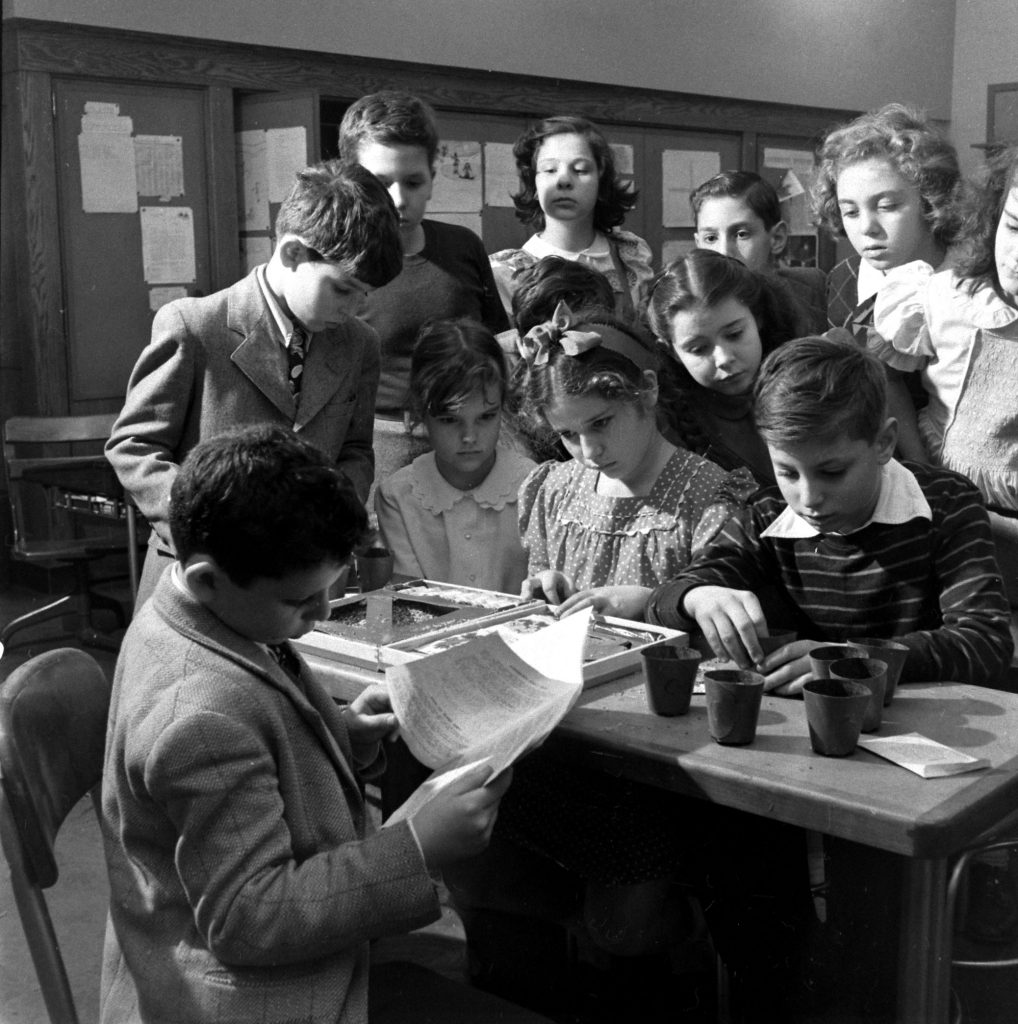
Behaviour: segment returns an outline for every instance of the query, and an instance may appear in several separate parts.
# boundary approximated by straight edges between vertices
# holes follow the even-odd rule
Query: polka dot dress
[[[636,585],[652,587],[673,579],[718,532],[756,486],[747,472],[727,473],[718,466],[687,451],[676,450],[646,497],[611,497],[595,493],[599,473],[575,461],[540,464],[523,483],[520,494],[520,532],[528,552],[530,575],[550,568],[565,572],[577,589],[608,585]]]
[[[533,470],[520,489],[520,532],[528,549],[530,575],[548,568],[565,571],[578,589],[611,584],[653,586],[673,579],[699,549],[708,544],[757,486],[747,470],[729,474],[716,465],[680,449],[669,460],[649,495],[627,499],[596,494],[597,473],[576,462],[544,463]],[[556,761],[541,749],[518,763],[512,786],[503,799],[495,828],[499,835],[548,858],[585,879],[604,885],[630,884],[672,876],[682,862],[689,840],[689,822],[684,813],[664,811],[671,797],[656,790]]]

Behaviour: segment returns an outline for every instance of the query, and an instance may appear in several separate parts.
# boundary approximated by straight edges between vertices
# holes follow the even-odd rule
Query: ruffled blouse
[[[1018,310],[1004,302],[988,285],[969,295],[968,282],[950,270],[937,272],[920,260],[889,272],[877,299],[874,314],[875,335],[871,335],[868,347],[889,365],[900,370],[918,370],[931,401],[918,415],[920,433],[932,458],[942,465],[968,476],[979,488],[988,502],[1018,510]]]
[[[609,236],[597,231],[593,245],[578,253],[566,251],[548,243],[535,234],[526,241],[521,249],[505,249],[488,256],[499,293],[507,313],[512,321],[512,296],[515,290],[513,278],[518,270],[531,266],[546,256],[553,255],[588,265],[604,274],[610,282],[617,296],[628,294],[636,313],[642,313],[646,303],[646,287],[653,275],[651,264],[652,254],[649,245],[636,234],[615,228]],[[625,282],[621,278],[611,254],[610,243],[615,244],[625,275]]]
[[[376,490],[375,505],[381,534],[394,556],[394,573],[516,594],[526,576],[527,559],[519,535],[517,504],[520,485],[536,463],[520,454],[498,447],[494,467],[481,484],[469,491],[458,490],[446,481],[437,468],[434,452],[427,452],[383,481]]]
[[[574,460],[563,463],[545,462],[532,471],[520,490],[520,532],[529,557],[529,575],[551,568],[564,572],[578,589],[608,585],[637,585],[653,587],[673,579],[702,547],[708,544],[732,515],[738,513],[757,485],[746,469],[728,473],[712,463],[680,448],[673,454],[647,496],[619,497],[596,494],[599,473]]]

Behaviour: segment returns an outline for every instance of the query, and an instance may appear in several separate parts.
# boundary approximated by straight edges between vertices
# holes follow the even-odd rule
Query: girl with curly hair
[[[931,460],[966,475],[979,487],[989,507],[999,561],[1013,608],[1018,608],[1018,326],[1018,147],[1009,147],[990,162],[981,185],[971,188],[958,206],[962,224],[960,253],[954,268],[938,272],[926,262],[915,262],[891,272],[876,301],[874,322],[878,335],[871,337],[870,347],[891,367],[918,371],[930,402],[918,413],[918,430]]]
[[[634,208],[638,192],[617,174],[611,148],[601,131],[590,121],[578,116],[556,116],[545,119],[519,136],[513,150],[520,178],[521,190],[513,196],[517,217],[536,231],[520,249],[504,249],[488,257],[507,313],[512,314],[513,274],[549,255],[582,262],[605,274],[612,283],[617,311],[631,317],[642,309],[644,286],[651,276],[651,252],[645,240],[620,228],[627,212]]]
[[[773,277],[752,271],[739,260],[711,250],[696,249],[668,265],[650,284],[648,316],[652,329],[673,359],[678,393],[673,415],[684,446],[727,469],[746,466],[762,485],[775,482],[768,450],[752,424],[752,388],[763,357],[783,342],[808,333],[808,321],[800,303]]]
[[[818,222],[836,237],[848,239],[856,253],[835,266],[828,277],[828,316],[830,326],[847,328],[862,345],[873,322],[873,302],[889,271],[919,259],[938,270],[950,264],[949,249],[957,231],[956,202],[961,180],[956,150],[923,113],[898,103],[890,103],[830,132],[820,148],[820,166],[813,188],[813,206]],[[915,377],[889,376],[890,412],[906,426],[925,397]],[[898,454],[915,459],[923,459],[922,443],[916,434],[905,429],[899,433]]]

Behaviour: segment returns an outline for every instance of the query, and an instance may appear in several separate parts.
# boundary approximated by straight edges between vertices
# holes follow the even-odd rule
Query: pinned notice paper
[[[906,733],[901,735],[860,739],[857,745],[872,753],[887,759],[925,778],[947,777],[989,767],[990,763],[987,759],[975,757],[949,747],[918,733]]]
[[[196,267],[192,208],[174,206],[170,207],[141,207],[141,230],[144,280],[151,285],[178,283],[193,283],[196,279]]]

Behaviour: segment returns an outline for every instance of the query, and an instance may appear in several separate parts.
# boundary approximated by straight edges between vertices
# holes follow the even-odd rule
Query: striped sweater
[[[719,535],[674,581],[656,588],[647,607],[647,621],[686,630],[696,626],[682,611],[684,594],[695,586],[713,585],[757,592],[776,588],[792,607],[763,609],[775,621],[793,616],[800,637],[835,642],[866,636],[892,637],[910,648],[901,681],[955,681],[974,684],[995,683],[1010,660],[1013,648],[1008,626],[1009,613],[985,510],[975,485],[958,473],[911,463],[906,466],[915,475],[932,510],[932,521],[919,518],[897,525],[873,523],[851,534],[792,539],[760,536],[787,506],[776,487],[761,490],[749,508],[748,522],[733,517]]]

